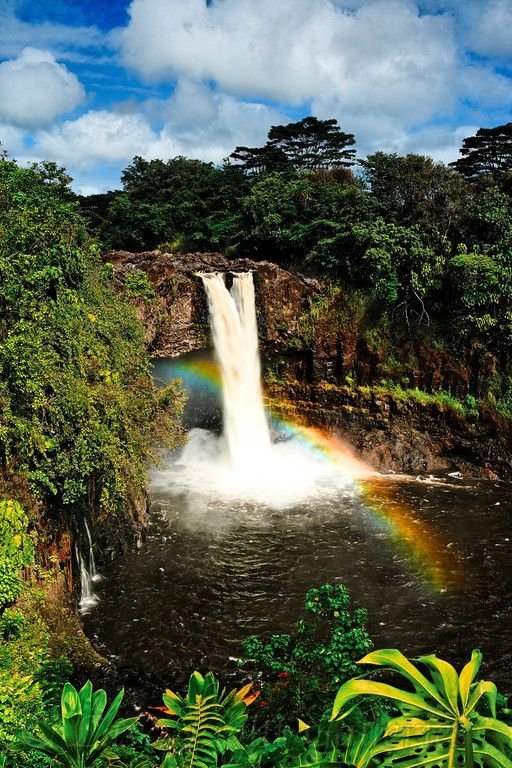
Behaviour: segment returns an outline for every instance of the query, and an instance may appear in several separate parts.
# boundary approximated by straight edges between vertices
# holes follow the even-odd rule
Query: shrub
[[[8,606],[15,602],[19,594],[21,584],[19,575],[22,568],[30,567],[34,552],[32,538],[27,534],[28,518],[19,503],[8,500],[0,501],[0,613]]]
[[[308,591],[305,598],[306,617],[298,621],[292,631],[263,639],[253,636],[244,641],[243,647],[246,658],[243,664],[248,664],[262,675],[263,687],[256,724],[271,720],[276,727],[295,722],[295,718],[307,712],[309,717],[319,717],[327,705],[330,697],[341,683],[358,672],[357,661],[362,653],[367,652],[374,646],[366,629],[367,611],[361,608],[351,609],[349,592],[343,584],[325,584],[319,588]]]

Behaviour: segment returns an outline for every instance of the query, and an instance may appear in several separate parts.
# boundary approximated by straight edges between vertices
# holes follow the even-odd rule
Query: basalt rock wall
[[[343,436],[354,449],[359,457],[378,470],[409,474],[459,472],[466,476],[496,479],[512,479],[512,423],[489,409],[482,408],[477,418],[469,419],[450,408],[438,404],[399,400],[391,394],[379,395],[370,389],[341,387],[321,383],[310,385],[272,385],[267,387],[268,403],[276,415],[301,423],[318,425]]]
[[[490,410],[482,410],[478,418],[468,419],[447,407],[375,394],[372,388],[380,384],[386,370],[386,350],[373,347],[363,337],[357,324],[320,318],[313,329],[306,321],[311,305],[321,294],[321,286],[314,280],[288,271],[270,262],[255,262],[248,259],[229,260],[219,253],[178,255],[155,251],[143,253],[108,252],[104,260],[113,264],[117,280],[123,284],[129,271],[138,270],[146,273],[156,294],[156,301],[135,300],[137,311],[146,328],[149,349],[156,358],[177,356],[209,345],[208,308],[199,273],[215,271],[229,273],[253,270],[261,345],[269,373],[269,393],[288,416],[331,428],[343,433],[361,457],[378,469],[412,473],[461,470],[464,474],[512,479],[512,430],[510,422]],[[470,391],[478,396],[497,364],[492,356],[468,350],[467,359],[457,359],[447,351],[419,347],[415,348],[415,364],[409,371],[406,386],[432,392],[446,390],[463,400]],[[352,376],[359,386],[344,386],[346,379]]]
[[[139,270],[146,273],[156,294],[156,301],[150,303],[141,298],[136,300],[137,311],[146,328],[149,348],[155,357],[174,357],[209,345],[208,311],[206,297],[199,274],[203,272],[223,272],[227,274],[244,271],[253,271],[260,333],[267,353],[286,353],[298,332],[298,324],[306,309],[308,297],[319,290],[315,280],[291,273],[270,262],[255,262],[248,259],[229,260],[219,253],[197,253],[177,255],[155,251],[135,254],[121,251],[112,251],[105,254],[104,260],[114,265],[117,280],[123,282],[130,272]]]

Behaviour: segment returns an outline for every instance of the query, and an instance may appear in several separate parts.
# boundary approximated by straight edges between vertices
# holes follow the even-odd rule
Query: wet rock
[[[113,264],[117,281],[122,284],[130,271],[145,271],[158,298],[150,304],[141,298],[134,301],[138,315],[145,326],[149,348],[156,357],[173,357],[198,349],[204,349],[209,343],[208,309],[205,293],[198,272],[222,272],[229,273],[253,270],[261,342],[269,354],[305,349],[306,345],[300,336],[300,320],[306,310],[308,298],[318,290],[318,284],[314,280],[288,271],[270,262],[255,262],[249,259],[229,260],[219,253],[196,253],[179,255],[154,251],[135,254],[123,251],[109,251],[104,256],[104,261]]]

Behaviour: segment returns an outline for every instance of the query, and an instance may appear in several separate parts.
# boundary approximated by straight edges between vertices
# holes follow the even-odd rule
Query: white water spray
[[[303,500],[338,495],[341,489],[348,489],[354,474],[348,461],[344,472],[343,457],[334,462],[302,438],[272,441],[264,410],[260,373],[257,326],[252,273],[234,274],[231,291],[227,289],[224,275],[217,273],[201,274],[208,299],[214,351],[219,365],[222,388],[223,412],[223,433],[222,437],[203,429],[191,429],[187,444],[179,456],[174,458],[165,469],[152,472],[152,487],[155,492],[187,493],[191,503],[191,514],[200,514],[213,498],[254,503],[275,508],[289,507]]]
[[[224,434],[231,463],[235,471],[244,473],[251,471],[269,456],[272,444],[264,410],[260,377],[260,365],[258,349],[258,336],[252,273],[234,274],[231,292],[226,287],[223,274],[201,274],[209,302],[210,320],[215,350],[221,373],[224,422]]]

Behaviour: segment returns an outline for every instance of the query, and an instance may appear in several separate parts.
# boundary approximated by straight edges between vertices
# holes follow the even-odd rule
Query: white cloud
[[[101,163],[127,163],[137,154],[149,159],[160,158],[165,160],[178,155],[183,155],[213,162],[221,162],[234,148],[236,144],[264,144],[270,124],[288,121],[284,115],[261,104],[241,102],[230,96],[214,93],[204,85],[187,81],[179,83],[172,97],[165,101],[148,101],[145,106],[146,114],[136,111],[111,112],[107,110],[90,111],[76,119],[37,133],[34,151],[39,156],[59,162],[75,173],[75,169],[81,172]],[[165,125],[158,131],[153,129],[149,117],[156,118]]]
[[[512,0],[488,0],[488,2],[480,2],[478,6],[470,6],[468,10],[468,39],[474,51],[484,56],[495,58],[505,58],[512,55]]]
[[[404,146],[412,130],[441,118],[454,118],[461,106],[479,104],[484,108],[502,108],[512,101],[512,80],[490,68],[466,62],[461,45],[471,25],[477,31],[484,2],[467,0],[295,0],[214,0],[207,6],[204,0],[132,0],[130,11],[131,21],[118,37],[123,62],[148,80],[211,82],[229,98],[236,97],[237,118],[241,119],[239,98],[265,99],[324,117],[337,117],[343,129],[355,133],[359,149],[365,152],[377,146]],[[495,29],[512,7],[511,0],[486,0],[483,28]],[[504,25],[505,34],[511,43],[510,25]],[[210,118],[199,114],[198,124]],[[208,108],[202,100],[200,109]],[[186,102],[185,112],[192,110]]]
[[[454,72],[456,53],[451,18],[443,16],[422,16],[410,0],[385,0],[369,2],[351,13],[330,0],[259,0],[216,0],[208,7],[203,0],[133,0],[130,10],[131,21],[120,37],[125,63],[150,80],[178,76],[215,81],[222,90],[238,95],[255,96],[298,105],[320,96],[339,99],[348,111],[364,111],[369,102],[413,119],[423,119],[451,95],[447,77]]]
[[[172,138],[173,146],[177,149],[178,153],[208,161],[219,163],[238,145],[260,145],[265,143],[270,125],[290,121],[284,113],[260,103],[243,101],[229,95],[214,92],[204,84],[187,80],[180,80],[172,97],[165,103],[149,104],[153,113],[156,106],[160,111],[160,117],[166,120],[161,136],[161,141]]]
[[[20,128],[1,122],[0,123],[0,150],[6,151],[11,155],[23,149],[23,141],[24,133]]]
[[[12,4],[5,0],[0,0],[0,57],[5,58],[15,57],[23,47],[36,47],[50,50],[61,59],[81,58],[77,51],[83,51],[96,47],[103,47],[106,41],[104,35],[95,27],[73,26],[49,22],[35,23],[29,23],[16,18]]]
[[[102,110],[97,111],[89,111],[75,120],[68,120],[61,125],[36,133],[36,150],[41,157],[54,160],[70,168],[88,169],[96,164],[122,162],[138,154],[143,154],[158,138],[143,115],[137,114],[120,114]]]
[[[85,100],[85,90],[75,75],[68,71],[65,66],[57,62],[50,52],[32,48],[25,48],[17,59],[8,60],[0,64],[0,118],[8,123],[19,126],[32,127],[51,124],[56,118],[80,105]]]

